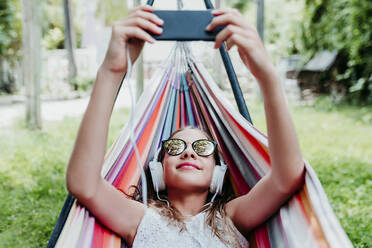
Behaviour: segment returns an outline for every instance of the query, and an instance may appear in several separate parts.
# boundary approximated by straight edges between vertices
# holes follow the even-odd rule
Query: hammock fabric
[[[162,140],[167,138],[174,130],[187,125],[197,126],[209,132],[218,143],[224,159],[228,167],[230,176],[225,183],[231,183],[235,190],[236,196],[246,194],[270,169],[270,158],[268,152],[268,144],[266,136],[255,128],[232,107],[205,68],[183,48],[178,47],[173,52],[172,56],[157,70],[137,104],[134,110],[134,136],[136,140],[141,164],[146,168],[160,145]],[[306,166],[305,186],[279,209],[276,214],[252,232],[249,237],[250,247],[266,248],[271,247],[338,247],[352,247],[351,243],[341,227],[330,206],[318,178],[309,164],[305,162]],[[126,247],[125,241],[101,225],[86,209],[69,195],[48,246],[49,247],[106,247],[113,248]],[[102,173],[106,180],[113,184],[117,188],[126,192],[129,186],[140,184],[140,175],[133,147],[129,138],[130,128],[127,124],[106,155]]]

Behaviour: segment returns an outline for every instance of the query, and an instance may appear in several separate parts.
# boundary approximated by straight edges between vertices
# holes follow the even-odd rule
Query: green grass
[[[332,105],[328,98],[322,97],[317,99],[315,106],[292,106],[291,111],[304,156],[315,170],[321,182],[335,213],[355,247],[364,248],[372,246],[372,130],[372,106],[364,106]],[[263,105],[256,102],[250,110],[255,125],[266,134],[266,126],[264,118]]]
[[[68,118],[62,121],[45,122],[43,131],[29,131],[22,126],[20,120],[11,128],[0,130],[0,247],[44,247],[47,243],[67,193],[65,187],[65,171],[81,118]],[[290,107],[295,122],[303,153],[318,174],[332,206],[341,223],[355,247],[369,247],[372,243],[372,148],[372,107],[359,107],[342,105],[336,106],[330,104],[328,98],[320,98],[314,106],[296,107]],[[122,123],[127,122],[128,112],[123,109],[113,114],[109,137],[109,144],[113,142],[120,130]],[[252,101],[249,105],[253,121],[256,126],[265,131],[265,124],[262,104]]]
[[[45,122],[43,131],[32,131],[25,129],[19,120],[12,128],[2,129],[0,133],[0,230],[0,247],[45,247],[48,241],[67,194],[65,186],[65,170],[74,142],[80,122],[80,118],[67,118],[63,121]],[[108,143],[112,143],[122,127],[121,123],[127,122],[128,116],[128,110],[121,110],[113,114]]]

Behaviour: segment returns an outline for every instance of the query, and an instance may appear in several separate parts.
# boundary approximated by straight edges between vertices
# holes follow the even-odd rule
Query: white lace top
[[[241,247],[245,248],[249,246],[248,242],[240,232],[236,228],[230,219],[231,227],[237,235],[235,239],[224,237],[232,243],[229,245],[224,244],[217,236],[213,235],[212,230],[205,222],[205,212],[200,213],[192,217],[185,221],[186,229],[180,233],[180,228],[176,226],[168,224],[168,218],[160,215],[157,211],[151,208],[147,208],[144,216],[137,230],[137,233],[133,242],[132,248],[140,248],[144,247],[149,248],[166,248],[170,247],[185,248],[208,248],[212,247],[217,248],[224,247],[240,247],[236,242],[239,242]]]

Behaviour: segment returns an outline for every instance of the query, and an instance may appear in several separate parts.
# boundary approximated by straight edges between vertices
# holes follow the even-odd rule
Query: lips
[[[178,169],[183,168],[187,169],[185,168],[191,168],[189,169],[194,168],[200,170],[200,169],[197,165],[190,163],[183,163],[181,164],[176,167]]]

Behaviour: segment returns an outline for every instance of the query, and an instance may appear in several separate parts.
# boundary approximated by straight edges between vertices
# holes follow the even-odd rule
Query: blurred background
[[[42,112],[39,106],[45,100],[75,99],[87,95],[93,83],[97,69],[104,57],[111,31],[110,25],[115,21],[125,17],[129,9],[140,4],[141,0],[32,0],[28,1],[14,0],[1,0],[0,8],[0,104],[23,102],[30,104],[24,109],[27,119],[32,126],[41,127]],[[368,0],[358,1],[340,0],[334,1],[276,0],[217,0],[214,5],[221,7],[230,7],[239,9],[258,30],[282,77],[282,84],[289,100],[302,104],[312,104],[318,95],[328,95],[333,103],[363,104],[372,104],[372,74],[371,4]],[[160,42],[154,46],[146,46],[143,56],[137,64],[137,91],[139,96],[143,87],[144,81],[150,77],[152,72],[167,55],[172,45],[166,42]],[[197,52],[221,87],[230,87],[221,68],[220,56],[212,49],[198,48]],[[233,51],[231,55],[245,95],[256,94],[254,79],[240,62],[237,53]],[[203,0],[190,0],[184,2],[184,9],[205,9]],[[177,1],[156,1],[154,7],[161,9],[177,9]],[[1,123],[9,122],[13,113],[7,119],[3,119]],[[212,45],[204,43],[200,47]]]
[[[130,9],[146,2],[138,0],[0,0],[0,247],[38,247],[46,245],[67,193],[64,181],[65,170],[81,118],[87,104],[96,73],[104,57],[111,34],[111,23],[125,17]],[[372,125],[372,7],[370,0],[217,0],[213,2],[215,6],[225,8],[237,8],[257,29],[281,77],[281,83],[293,115],[304,155],[317,172],[336,214],[355,247],[371,247],[372,241]],[[266,133],[266,127],[261,97],[255,80],[241,61],[235,47],[229,52],[254,124]],[[153,72],[168,55],[173,46],[173,42],[158,42],[153,45],[146,45],[142,54],[135,65],[132,79],[138,98]],[[232,92],[218,51],[213,49],[213,43],[193,42],[194,55],[201,60],[229,99],[234,103]],[[128,119],[130,102],[127,91],[122,90],[117,101],[112,119],[108,146],[114,141],[120,129]],[[177,0],[158,0],[153,5],[158,9],[177,9]],[[183,9],[205,9],[203,0],[188,0],[183,3]]]

